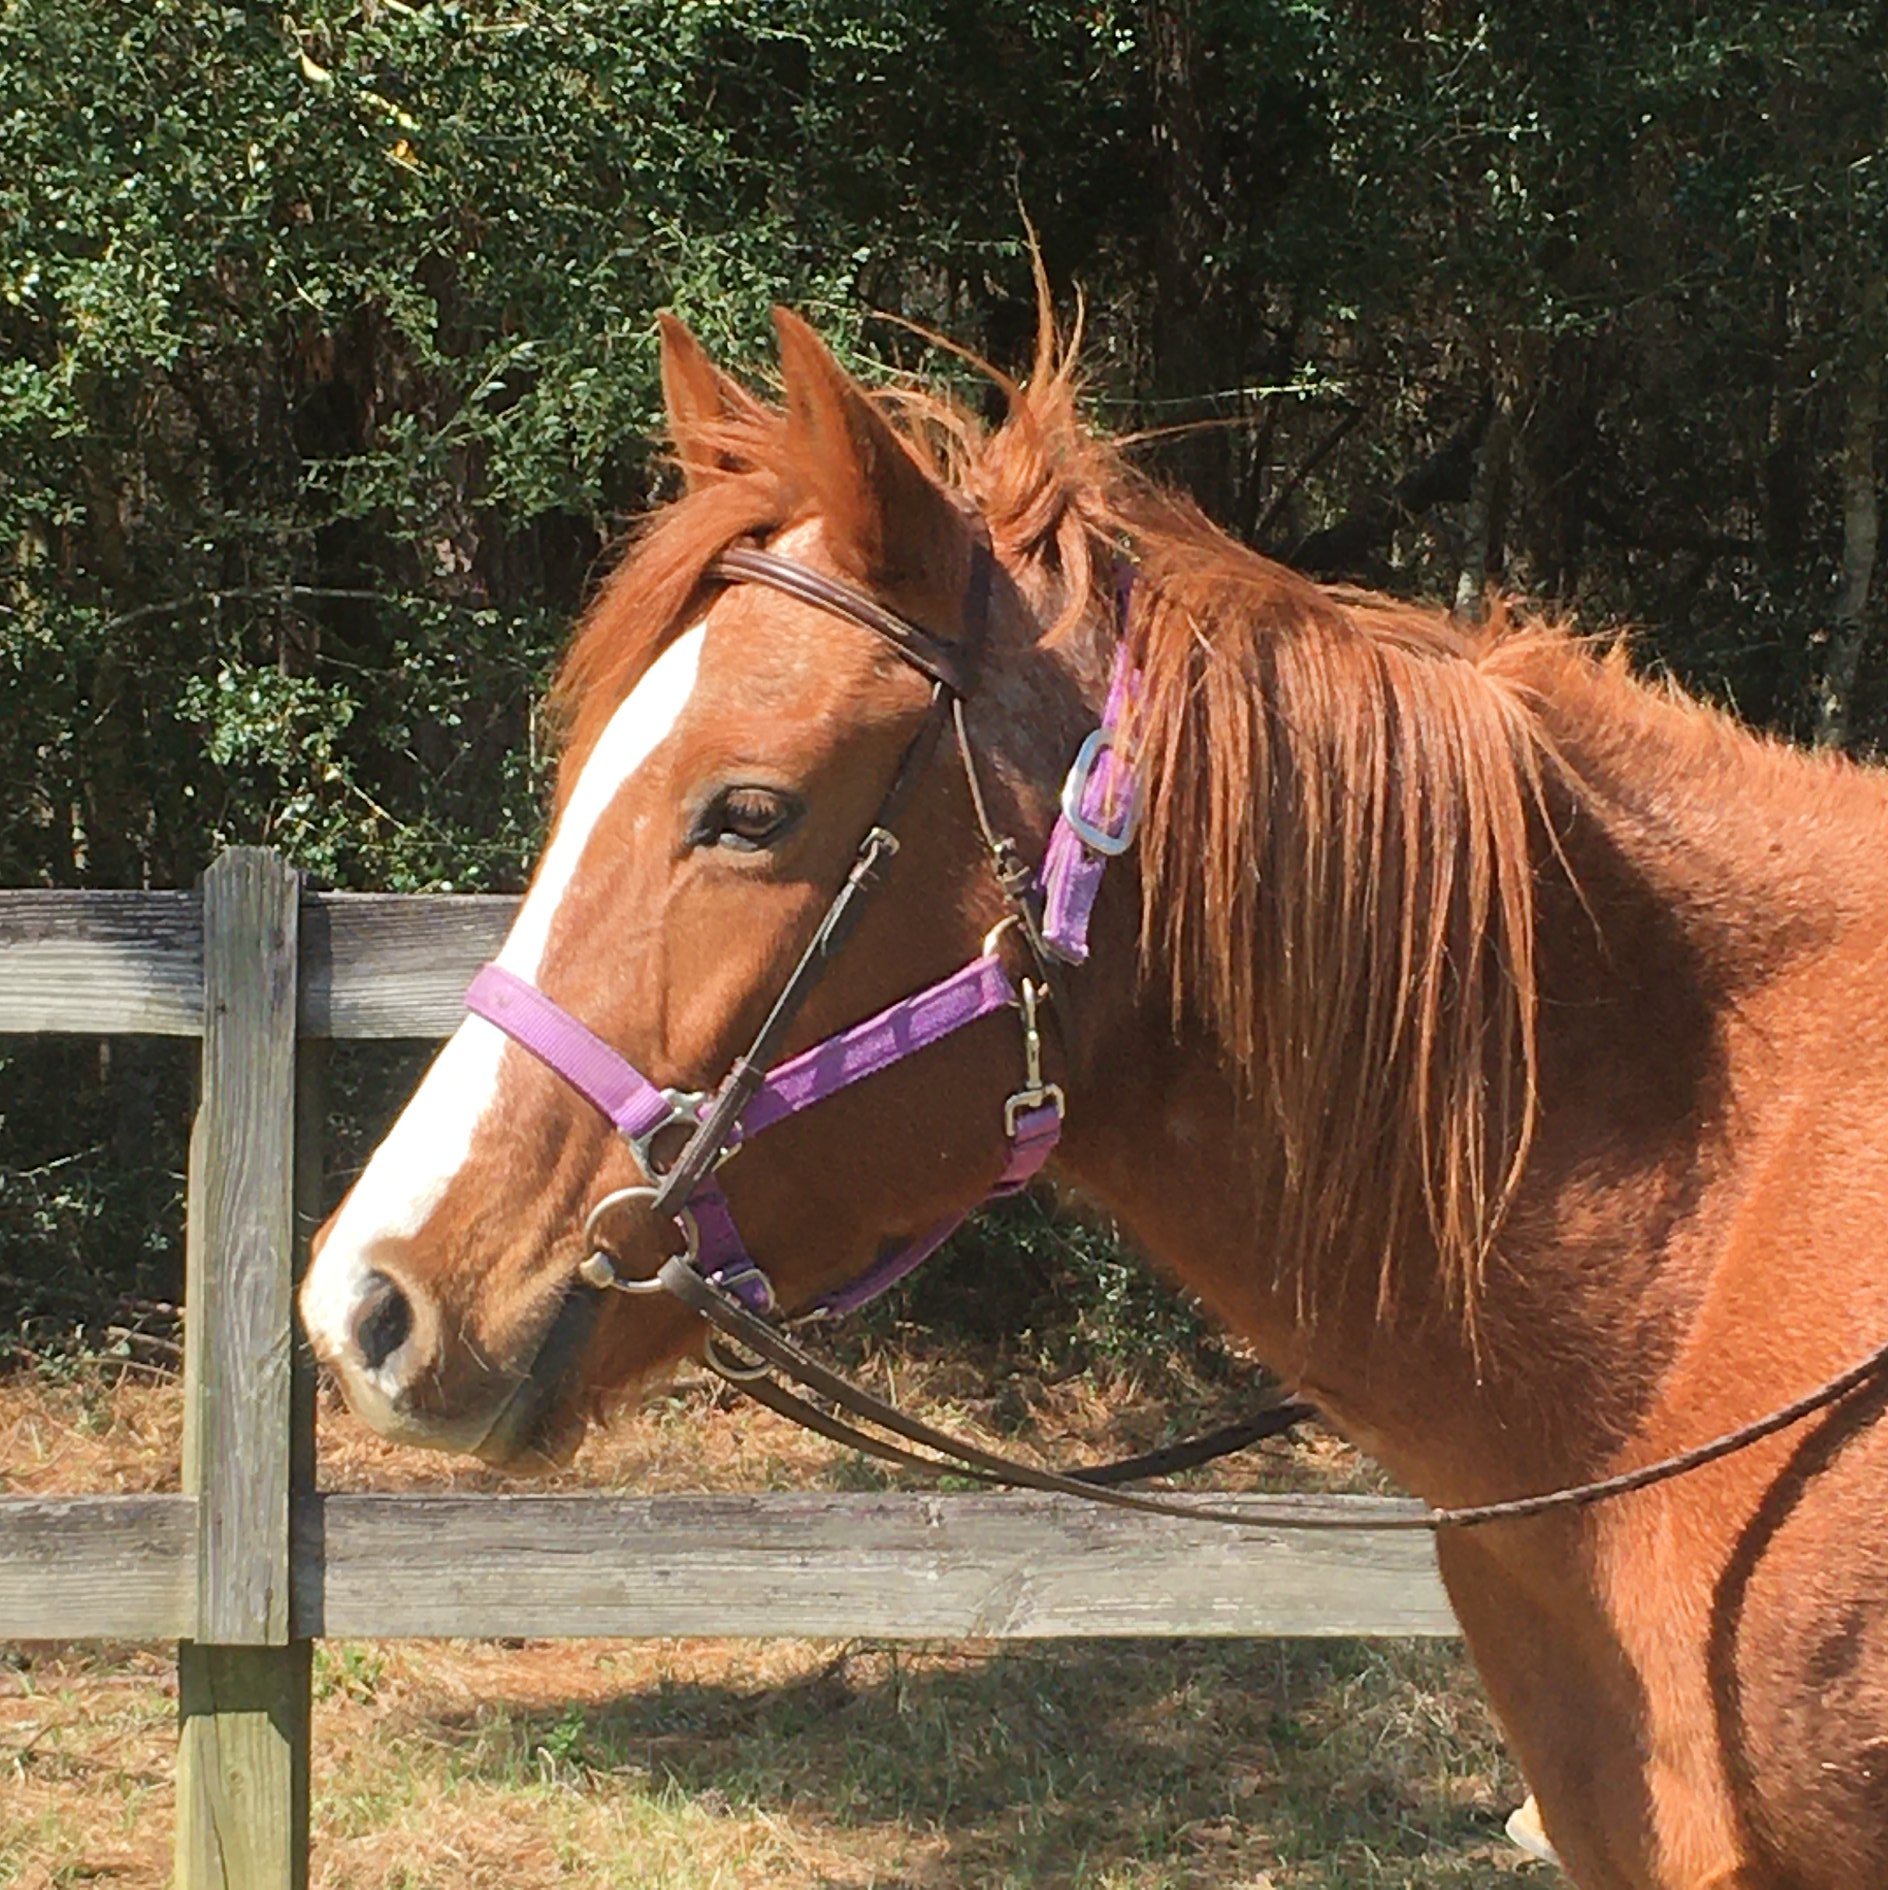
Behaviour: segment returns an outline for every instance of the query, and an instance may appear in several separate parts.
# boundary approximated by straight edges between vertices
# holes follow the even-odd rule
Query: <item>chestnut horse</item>
[[[1096,722],[1120,635],[1117,562],[1137,571],[1124,635],[1140,681],[1128,728],[1143,805],[1138,843],[1101,884],[1086,965],[1057,971],[1045,1051],[1067,1113],[1055,1169],[1414,1491],[1449,1506],[1521,1496],[1636,1466],[1763,1416],[1888,1338],[1888,785],[1877,773],[1763,740],[1555,627],[1497,609],[1487,626],[1304,579],[1248,551],[1133,473],[1078,417],[1072,353],[1050,338],[994,431],[940,400],[868,396],[799,319],[779,316],[785,402],[766,404],[718,372],[679,324],[664,323],[664,391],[686,493],[655,516],[591,608],[560,676],[568,734],[551,840],[498,963],[665,1084],[711,1090],[748,1044],[799,959],[933,703],[928,679],[856,621],[771,586],[720,581],[729,547],[757,547],[876,599],[947,645],[962,637],[982,545],[995,554],[965,726],[995,826],[1039,860],[1072,751]],[[1568,1870],[1585,1890],[1852,1890],[1888,1879],[1888,1437],[1876,1386],[1730,1459],[1596,1507],[1440,1534],[1440,1563],[1464,1633]],[[576,1287],[591,1205],[644,1177],[628,1145],[577,1091],[480,1016],[458,1031],[320,1239],[301,1301],[309,1334],[362,1416],[391,1435],[502,1459],[567,1442],[601,1394],[646,1383],[703,1339],[685,1307]],[[1020,1074],[1016,1019],[1004,1010],[781,1124],[719,1171],[746,1240],[791,1308],[985,1194],[1007,1159],[1002,1103]],[[924,751],[887,881],[796,1015],[787,1049],[813,1044],[953,970],[1006,909],[950,743]],[[663,1227],[613,1232],[618,1265],[659,1263]],[[1013,927],[994,947],[1023,976],[1027,940]]]

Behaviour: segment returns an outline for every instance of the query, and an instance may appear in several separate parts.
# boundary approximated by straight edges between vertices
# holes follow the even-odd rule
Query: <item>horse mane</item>
[[[1395,1259],[1427,1243],[1471,1325],[1483,1266],[1522,1171],[1536,1112],[1534,848],[1542,833],[1544,739],[1527,696],[1507,683],[1510,660],[1543,633],[1516,630],[1499,614],[1486,632],[1465,635],[1448,617],[1357,592],[1323,589],[1233,547],[1206,563],[1196,541],[1141,540],[1150,580],[1133,632],[1146,686],[1134,737],[1148,792],[1143,848],[1143,960],[1165,972],[1175,1023],[1203,1023],[1263,1118],[1255,1146],[1271,1185],[1262,1192],[1281,1266],[1296,1263],[1303,1315],[1313,1259],[1375,1263],[1380,1308],[1390,1299]]]
[[[1309,1315],[1310,1281],[1333,1261],[1374,1266],[1380,1305],[1389,1302],[1397,1258],[1427,1245],[1473,1331],[1477,1285],[1524,1166],[1536,1115],[1534,854],[1549,747],[1524,676],[1544,649],[1590,664],[1574,639],[1493,606],[1485,627],[1465,628],[1442,611],[1312,582],[1230,540],[1189,501],[1150,482],[1081,413],[1077,339],[1063,342],[1045,311],[1033,372],[1021,385],[980,363],[1008,396],[1008,416],[991,430],[953,401],[910,389],[877,396],[917,460],[978,504],[1001,561],[1048,575],[1068,604],[1049,636],[1107,620],[1118,546],[1138,565],[1130,634],[1144,683],[1131,730],[1147,797],[1140,849],[1143,978],[1162,984],[1176,1029],[1205,1031],[1245,1100],[1267,1229]],[[709,562],[734,539],[791,524],[814,486],[778,409],[754,399],[729,413],[710,444],[725,471],[653,514],[590,608],[556,681],[571,766],[580,762],[636,674],[680,627]]]

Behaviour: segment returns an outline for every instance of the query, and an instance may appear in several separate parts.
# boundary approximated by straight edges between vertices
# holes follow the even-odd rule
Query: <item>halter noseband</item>
[[[961,642],[945,642],[870,595],[773,553],[739,546],[714,561],[710,579],[771,587],[871,631],[932,684],[931,704],[820,923],[748,1048],[709,1092],[660,1087],[539,989],[494,963],[478,972],[466,994],[467,1009],[499,1027],[602,1111],[627,1141],[647,1182],[605,1195],[590,1211],[580,1278],[592,1288],[635,1292],[675,1291],[680,1270],[731,1296],[753,1315],[775,1310],[772,1283],[747,1251],[716,1172],[753,1135],[999,1010],[1021,1012],[1025,1080],[1001,1105],[1009,1158],[988,1199],[1016,1193],[1040,1171],[1059,1139],[1066,1101],[1059,1086],[1044,1080],[1039,1010],[1049,997],[1050,961],[1083,962],[1089,919],[1105,862],[1131,844],[1139,810],[1115,735],[1136,686],[1125,637],[1128,577],[1117,588],[1118,652],[1103,720],[1076,756],[1040,876],[1022,864],[1015,842],[992,827],[963,713],[986,637],[994,560],[980,531],[974,535]],[[895,826],[948,723],[952,728],[977,820],[1010,911],[985,940],[982,954],[948,976],[770,1069],[797,1014],[899,849]],[[649,1279],[623,1278],[600,1236],[611,1211],[638,1199],[682,1230],[683,1268],[666,1267]],[[920,1265],[975,1211],[967,1208],[881,1256],[863,1275],[815,1301],[805,1316],[833,1316],[863,1305]],[[1019,930],[1035,963],[1017,988],[1002,959],[1002,934]],[[679,1128],[687,1138],[672,1163],[659,1162],[654,1143]]]

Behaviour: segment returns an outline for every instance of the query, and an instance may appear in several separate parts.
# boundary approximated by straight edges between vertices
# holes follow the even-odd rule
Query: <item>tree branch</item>
[[[1486,405],[1431,454],[1403,477],[1387,492],[1372,497],[1332,525],[1307,535],[1292,548],[1286,561],[1309,576],[1327,579],[1367,577],[1396,528],[1442,503],[1461,503],[1471,496],[1478,449],[1490,419]]]
[[[300,599],[394,602],[386,593],[364,589],[286,584],[204,591],[140,606],[107,620],[101,627],[106,632],[116,631],[153,617],[182,614],[201,605],[254,601],[284,602]]]

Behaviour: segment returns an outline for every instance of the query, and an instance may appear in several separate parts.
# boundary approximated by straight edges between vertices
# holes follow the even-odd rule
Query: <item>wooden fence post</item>
[[[221,855],[203,877],[204,1021],[201,1105],[192,1138],[187,1239],[184,1488],[198,1499],[198,1597],[194,1637],[179,1645],[180,1737],[176,1861],[176,1890],[301,1890],[307,1878],[311,1644],[290,1639],[290,1519],[296,1494],[295,1379],[292,1301],[295,1213],[299,878],[277,854],[240,848]]]

